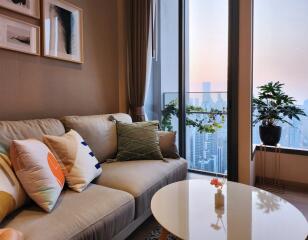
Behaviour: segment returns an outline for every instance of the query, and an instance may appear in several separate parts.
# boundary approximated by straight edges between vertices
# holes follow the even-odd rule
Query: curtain
[[[149,68],[148,53],[149,45],[151,42],[150,35],[151,37],[151,0],[130,0],[130,25],[129,58],[128,62],[129,72],[128,86],[129,98],[129,103],[130,111],[132,118],[134,122],[143,121],[145,120],[145,115],[144,106],[146,91],[148,72]]]

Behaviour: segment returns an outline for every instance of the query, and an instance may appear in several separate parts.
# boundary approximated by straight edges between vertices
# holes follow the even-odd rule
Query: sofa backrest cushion
[[[127,123],[131,123],[132,121],[131,117],[127,114],[121,113],[117,113],[115,114],[96,115],[88,116],[67,116],[62,119],[62,121],[67,131],[73,129],[79,133],[85,140],[89,145],[92,150],[99,161],[101,161],[115,157],[117,152],[117,137],[116,124],[114,121],[110,121],[110,116],[113,116],[116,120]]]
[[[60,120],[54,119],[39,119],[37,120],[11,121],[0,121],[0,152],[4,152],[8,154],[9,147],[13,139],[14,140],[23,140],[31,138],[36,139],[42,141],[44,135],[51,135],[60,136],[66,133],[63,125]]]

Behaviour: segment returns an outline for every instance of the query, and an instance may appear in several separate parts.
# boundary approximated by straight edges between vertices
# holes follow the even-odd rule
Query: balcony
[[[188,161],[189,169],[215,174],[227,175],[227,111],[227,92],[186,92],[186,119],[190,120],[186,122],[186,158]],[[164,112],[172,106],[174,106],[173,110],[178,109],[178,93],[174,92],[163,92],[162,121],[162,127],[168,130],[178,131],[178,118],[176,113],[172,115],[168,125],[164,120]],[[200,124],[191,124],[194,123],[201,123],[201,125],[206,127],[200,132]],[[213,114],[218,113],[215,119],[217,126],[214,122]]]

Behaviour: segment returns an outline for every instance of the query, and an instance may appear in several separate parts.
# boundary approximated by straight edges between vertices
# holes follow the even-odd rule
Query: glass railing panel
[[[190,170],[191,169],[221,174],[227,174],[227,101],[227,92],[199,92],[197,93],[186,93],[186,158],[188,161]],[[177,113],[178,105],[177,93],[163,93],[162,124],[163,129],[177,131],[178,123]],[[170,118],[170,112],[172,116]]]
[[[300,121],[296,119],[293,118],[292,120],[286,119],[287,120],[291,123],[291,125],[286,123],[280,123],[278,124],[282,127],[282,131],[281,138],[279,144],[283,147],[293,148],[298,149],[308,149],[308,100],[307,99],[306,105],[302,106],[298,106],[303,109],[307,115],[307,116],[300,116]],[[262,143],[260,139],[259,132],[259,130],[260,122],[253,127],[253,144],[260,144]]]

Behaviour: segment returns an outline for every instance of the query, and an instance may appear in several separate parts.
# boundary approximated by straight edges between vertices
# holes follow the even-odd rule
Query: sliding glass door
[[[229,7],[228,0],[188,0],[185,5],[186,9],[185,37],[186,41],[185,58],[186,66],[185,70],[186,92],[186,157],[189,162],[189,167],[195,170],[221,174],[227,174],[227,114],[228,58],[228,18]]]
[[[237,75],[237,44],[236,32],[229,23],[230,19],[236,24],[236,13],[232,11],[236,9],[238,1],[218,0],[158,0],[155,23],[157,31],[153,38],[155,51],[152,61],[150,79],[146,103],[146,112],[149,119],[156,119],[160,121],[162,130],[177,131],[177,143],[182,156],[188,160],[189,169],[208,173],[231,176],[229,171],[232,166],[232,180],[236,180],[237,168],[237,141],[228,129],[232,128],[233,132],[236,132],[236,111],[230,107],[237,106],[230,103],[237,100],[231,90],[236,89]],[[230,3],[234,4],[235,8],[231,8]],[[230,112],[232,116],[230,121]]]

